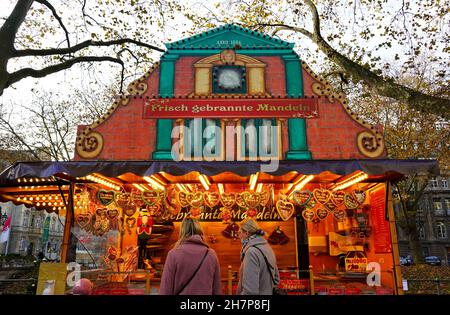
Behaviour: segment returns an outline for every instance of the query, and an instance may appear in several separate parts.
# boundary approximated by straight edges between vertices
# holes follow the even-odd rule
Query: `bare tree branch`
[[[51,10],[54,17],[56,18],[60,25],[63,30],[64,30],[68,47],[70,47],[70,44],[69,33],[66,28],[61,18],[57,13],[54,7],[46,0],[36,0],[36,2],[40,3],[45,6]]]
[[[68,48],[62,48],[40,49],[31,49],[19,50],[15,51],[13,57],[38,56],[63,55],[63,54],[74,53],[82,49],[94,46],[113,46],[128,43],[154,50],[162,52],[165,52],[165,50],[161,48],[132,39],[124,38],[125,39],[120,39],[108,41],[96,41],[88,40]]]
[[[83,56],[70,59],[64,62],[46,67],[39,70],[34,69],[30,68],[26,68],[22,69],[10,74],[10,78],[6,85],[7,88],[12,84],[21,80],[27,77],[33,77],[37,78],[44,77],[50,74],[63,70],[67,69],[71,67],[75,64],[85,62],[100,62],[107,61],[117,63],[124,67],[123,61],[119,59],[107,56]]]

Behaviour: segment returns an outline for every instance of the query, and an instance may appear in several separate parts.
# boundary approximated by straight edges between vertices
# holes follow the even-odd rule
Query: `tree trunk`
[[[409,247],[413,258],[413,262],[416,264],[422,264],[424,263],[424,259],[421,244],[418,235],[418,231],[415,222],[408,227],[409,234],[408,232]]]

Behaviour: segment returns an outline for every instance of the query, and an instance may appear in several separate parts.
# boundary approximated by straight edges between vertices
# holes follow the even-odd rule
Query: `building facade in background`
[[[450,225],[450,198],[449,177],[432,177],[420,202],[417,217],[418,230],[424,256],[436,256],[440,257],[443,265],[447,265],[450,258],[450,239],[449,235]],[[401,256],[406,256],[410,254],[408,239],[406,233],[398,226],[399,248]]]

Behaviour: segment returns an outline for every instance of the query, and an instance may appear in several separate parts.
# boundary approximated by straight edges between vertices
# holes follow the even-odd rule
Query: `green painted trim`
[[[289,151],[286,153],[285,160],[308,160],[312,159],[311,153],[308,149],[306,123],[305,119],[297,118],[288,119],[289,145]],[[282,57],[285,62],[286,90],[289,97],[303,97],[303,83],[301,63],[297,56],[287,55]]]
[[[227,48],[222,48],[220,49],[182,49],[184,50],[172,49],[168,50],[161,58],[161,62],[166,58],[166,54],[170,55],[175,54],[181,56],[208,56],[213,54],[217,54],[221,52]],[[240,49],[236,50],[236,54],[263,56],[283,56],[289,54],[294,54],[293,49],[265,49],[267,50],[261,49]]]
[[[214,42],[214,38],[222,36],[228,36],[231,32],[233,36],[237,36],[247,38],[246,42],[252,41],[258,41],[266,44],[267,45],[274,45],[277,47],[287,47],[294,48],[294,43],[289,42],[258,32],[249,29],[243,28],[237,25],[231,24],[227,24],[193,36],[175,42],[169,43],[165,43],[165,45],[168,49],[173,48],[179,46],[184,46],[188,44],[198,43],[207,44],[212,41]],[[229,40],[235,39],[234,37]]]
[[[173,123],[172,124],[172,119],[157,119],[157,126],[156,151],[153,152],[152,157],[155,160],[173,160],[171,152],[172,146],[172,140],[171,136]],[[166,59],[161,61],[160,70],[159,93],[162,97],[173,97],[174,93],[174,86],[175,64],[176,60],[180,57],[176,55],[168,55]]]
[[[171,153],[172,143],[171,132],[172,134],[172,119],[157,119],[157,132],[156,147],[156,151],[154,151],[152,155],[152,159],[157,160],[173,160]]]

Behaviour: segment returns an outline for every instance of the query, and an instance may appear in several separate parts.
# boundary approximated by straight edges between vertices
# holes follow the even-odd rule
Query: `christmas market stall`
[[[105,283],[128,283],[150,274],[151,285],[156,291],[167,253],[177,239],[179,222],[187,215],[199,218],[205,231],[205,241],[218,253],[224,284],[224,293],[228,293],[229,269],[237,271],[240,263],[239,258],[240,242],[237,236],[237,223],[247,216],[256,218],[266,233],[266,237],[274,249],[283,278],[281,285],[289,289],[292,294],[310,294],[312,284],[315,293],[322,294],[374,294],[382,287],[386,292],[395,293],[399,274],[391,190],[389,183],[411,173],[435,173],[437,169],[435,161],[361,160],[347,161],[281,161],[278,170],[270,174],[260,172],[261,162],[210,162],[126,161],[24,162],[15,164],[1,175],[0,195],[2,200],[25,205],[49,212],[56,212],[66,217],[64,239],[61,251],[61,263],[79,262],[85,270],[96,270],[94,281]],[[367,285],[368,265],[371,261],[377,263],[380,273],[380,285],[372,288]],[[131,295],[133,290],[129,288],[118,292]]]

